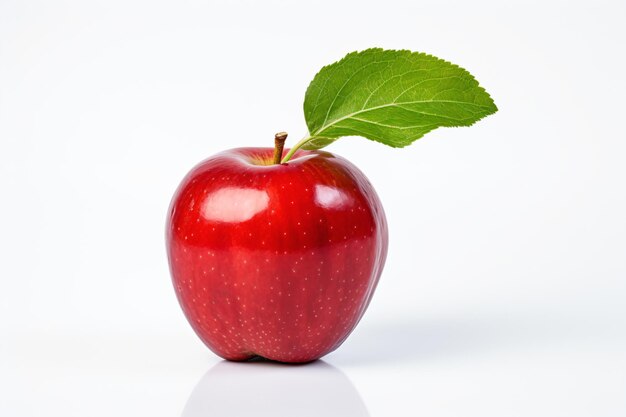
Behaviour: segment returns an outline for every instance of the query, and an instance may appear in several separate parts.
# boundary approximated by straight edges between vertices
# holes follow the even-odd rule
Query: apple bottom
[[[371,236],[299,252],[271,256],[266,251],[244,250],[206,250],[202,248],[173,247],[175,256],[183,262],[177,262],[184,270],[174,272],[174,277],[192,277],[187,279],[174,280],[179,301],[188,320],[199,337],[210,349],[223,358],[232,361],[243,361],[259,357],[281,362],[300,363],[314,361],[334,350],[342,343],[359,321],[371,298],[379,272],[376,267],[377,251],[375,239]],[[289,265],[286,270],[280,265]]]

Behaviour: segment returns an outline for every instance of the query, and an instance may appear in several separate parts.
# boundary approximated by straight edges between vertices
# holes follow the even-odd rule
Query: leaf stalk
[[[293,146],[281,161],[283,164],[289,161],[293,156],[298,149],[299,149],[309,141],[313,138],[312,137],[307,135]]]

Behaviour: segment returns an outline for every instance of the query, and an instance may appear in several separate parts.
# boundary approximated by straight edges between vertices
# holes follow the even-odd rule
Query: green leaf
[[[350,53],[341,60],[323,68],[314,78],[307,89],[304,102],[305,119],[309,130],[309,136],[296,145],[305,149],[318,149],[326,146],[342,136],[361,136],[394,147],[407,146],[428,132],[439,127],[468,126],[488,115],[496,112],[497,108],[488,93],[483,89],[469,72],[453,64],[427,54],[401,50],[368,49],[363,51]]]

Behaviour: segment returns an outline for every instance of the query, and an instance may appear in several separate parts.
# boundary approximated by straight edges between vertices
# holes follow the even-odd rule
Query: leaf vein
[[[327,124],[322,126],[311,135],[314,136],[319,136],[321,132],[338,123],[342,121],[353,117],[359,114],[390,107],[400,107],[404,105],[416,104],[431,103],[450,103],[468,105],[488,109],[490,108],[490,106],[473,103],[451,100],[417,100],[419,101],[414,101],[394,103],[389,103],[373,107],[366,109],[359,110],[334,120]]]

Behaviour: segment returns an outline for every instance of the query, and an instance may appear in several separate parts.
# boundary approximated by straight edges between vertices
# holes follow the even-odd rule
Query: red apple
[[[183,180],[173,198],[168,215],[166,236],[171,275],[178,299],[186,317],[201,340],[218,355],[228,360],[244,360],[257,356],[281,362],[308,362],[319,358],[337,348],[353,330],[368,306],[383,268],[387,252],[388,234],[384,211],[375,190],[362,172],[347,160],[327,152],[298,150],[287,164],[272,164],[273,149],[267,148],[239,148],[220,153],[198,164]]]

